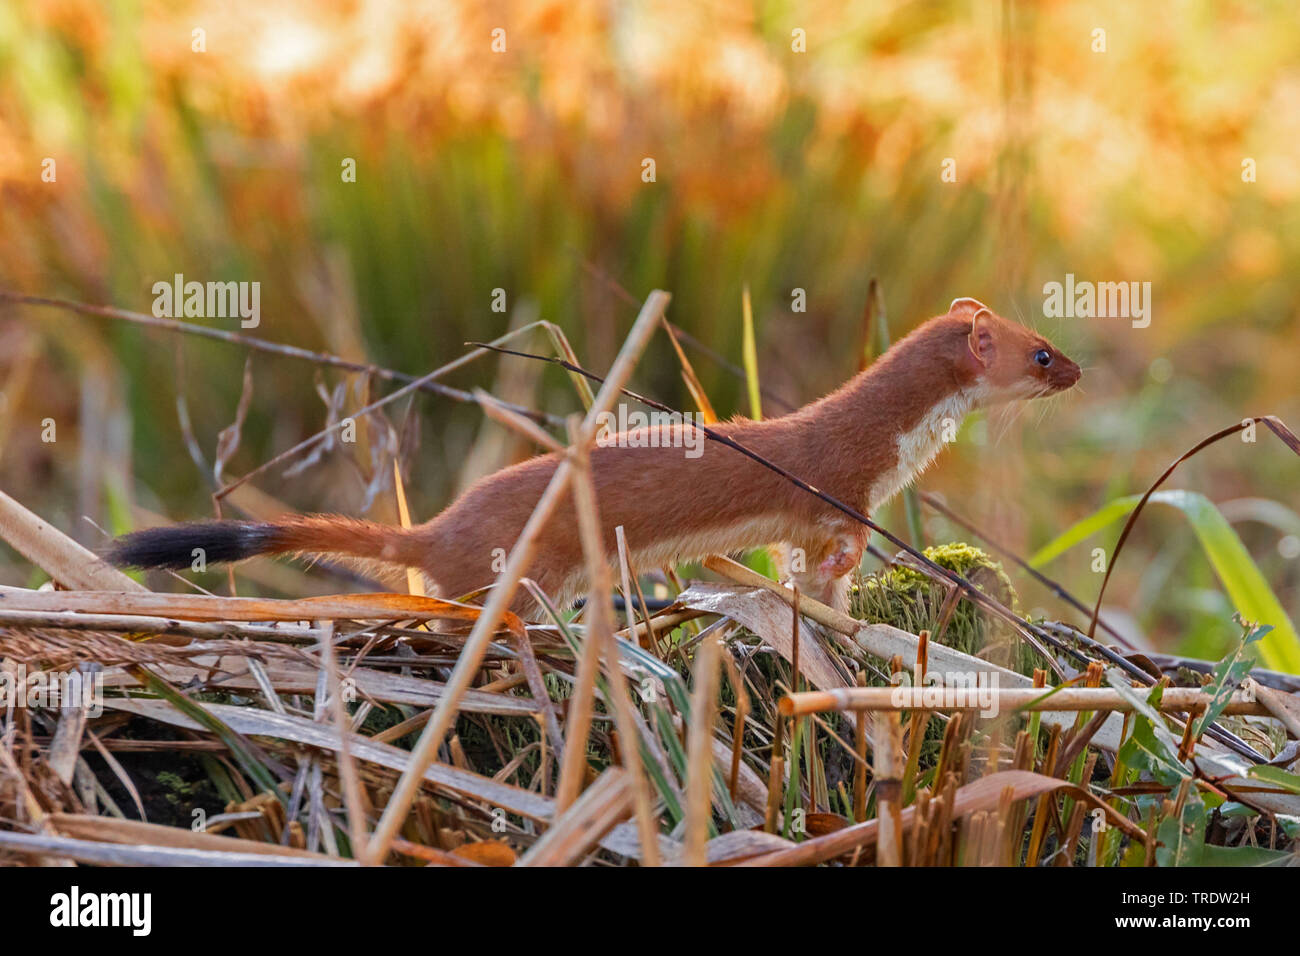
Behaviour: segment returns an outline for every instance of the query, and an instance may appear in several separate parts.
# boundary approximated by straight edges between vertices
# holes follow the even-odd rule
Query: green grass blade
[[[750,292],[746,283],[742,296],[742,350],[747,390],[752,419],[756,421],[762,420],[760,387],[755,333]]]
[[[1242,618],[1253,623],[1271,625],[1273,630],[1260,641],[1262,663],[1274,669],[1300,673],[1300,635],[1238,535],[1214,504],[1200,493],[1169,489],[1152,494],[1149,501],[1174,507],[1184,514],[1233,605]],[[1141,499],[1135,495],[1116,499],[1072,526],[1033,555],[1028,562],[1034,567],[1041,567],[1099,531],[1129,514]]]
[[[181,713],[195,721],[219,738],[233,755],[242,770],[264,791],[269,791],[283,803],[288,802],[271,770],[264,764],[256,750],[245,737],[239,734],[197,702],[181,693],[166,681],[142,666],[135,666],[129,670],[150,691],[169,702]]]
[[[1293,855],[1289,852],[1258,847],[1248,846],[1229,847],[1205,844],[1201,850],[1200,865],[1207,867],[1240,867],[1285,866]]]
[[[1300,794],[1300,776],[1286,771],[1280,768],[1266,765],[1257,765],[1249,768],[1249,775],[1262,781],[1288,791],[1295,794]]]
[[[865,343],[863,361],[865,367],[889,350],[891,343],[891,338],[879,282],[873,277],[868,286],[867,321],[871,327],[868,334],[875,339]],[[915,486],[909,485],[903,489],[901,496],[903,511],[912,545],[918,549],[924,549],[928,544],[924,534],[919,496]]]
[[[1034,568],[1039,569],[1059,556],[1103,529],[1128,515],[1138,503],[1141,496],[1132,495],[1116,499],[1106,504],[1102,508],[1071,526],[1046,545],[1041,548],[1028,559],[1028,563]],[[1155,492],[1150,500],[1155,501],[1159,498],[1162,492]]]

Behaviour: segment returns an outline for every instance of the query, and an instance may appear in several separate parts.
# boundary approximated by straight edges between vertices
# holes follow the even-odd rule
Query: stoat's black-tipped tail
[[[201,521],[140,531],[118,538],[105,549],[104,558],[119,567],[186,569],[194,567],[237,561],[258,555],[287,554],[309,557],[344,556],[369,568],[422,568],[428,558],[424,535],[419,529],[404,529],[337,515],[286,515],[271,523],[240,521]]]
[[[138,531],[115,539],[104,552],[105,559],[118,567],[190,569],[199,558],[205,563],[231,562],[275,550],[277,525],[255,522],[214,520],[187,523]]]

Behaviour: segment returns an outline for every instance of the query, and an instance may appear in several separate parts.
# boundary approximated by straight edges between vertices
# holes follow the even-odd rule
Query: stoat
[[[995,314],[973,298],[955,300],[946,314],[927,320],[838,390],[789,414],[762,421],[738,419],[712,427],[831,496],[866,513],[879,507],[924,471],[970,410],[1058,393],[1079,381],[1080,368],[1040,335]],[[616,562],[615,527],[623,526],[634,564],[648,569],[767,545],[782,545],[792,560],[789,575],[804,593],[844,609],[848,582],[866,547],[868,530],[777,474],[721,443],[706,441],[691,454],[634,433],[603,441],[591,449],[591,466],[610,563]],[[271,522],[205,521],[134,532],[112,542],[106,556],[118,566],[188,569],[198,551],[208,563],[234,561],[262,554],[346,556],[372,571],[420,570],[436,596],[456,598],[491,584],[557,466],[555,453],[532,458],[481,479],[432,520],[408,530],[337,515],[296,516]],[[562,606],[571,603],[585,589],[585,567],[572,500],[565,499],[545,528],[529,575]],[[515,605],[527,610],[531,599],[521,591]]]

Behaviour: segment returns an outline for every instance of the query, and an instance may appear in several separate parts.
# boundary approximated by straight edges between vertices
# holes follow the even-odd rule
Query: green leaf
[[[1158,781],[1167,786],[1174,786],[1181,778],[1191,776],[1190,772],[1153,733],[1152,724],[1143,717],[1134,720],[1133,732],[1120,748],[1119,755],[1126,765],[1150,772]]]
[[[1300,674],[1300,635],[1237,534],[1215,505],[1199,493],[1177,490],[1166,490],[1153,493],[1149,501],[1177,508],[1187,517],[1202,548],[1239,615],[1246,620],[1272,626],[1273,630],[1260,643],[1262,660],[1267,667]],[[1111,501],[1092,515],[1076,523],[1033,555],[1028,562],[1037,569],[1079,543],[1130,513],[1141,499],[1136,494]]]
[[[1157,866],[1195,866],[1204,865],[1203,854],[1205,849],[1204,840],[1206,825],[1205,807],[1198,797],[1190,793],[1186,800],[1180,817],[1169,817],[1160,822],[1157,829],[1157,839],[1160,844],[1156,850]]]
[[[1223,802],[1219,809],[1220,816],[1227,818],[1243,818],[1254,820],[1261,815],[1257,809],[1231,800]],[[1273,818],[1281,828],[1288,839],[1294,839],[1300,836],[1300,817],[1286,814],[1274,814]]]
[[[1136,712],[1135,717],[1144,718],[1152,727],[1155,735],[1172,756],[1179,750],[1179,742],[1169,730],[1159,709],[1163,695],[1163,686],[1158,684],[1149,689],[1133,687],[1128,678],[1118,667],[1111,667],[1106,673],[1107,683],[1131,703]]]
[[[772,580],[779,580],[779,572],[770,550],[766,548],[758,548],[746,553],[743,557],[743,564],[752,570]]]
[[[747,284],[743,288],[742,303],[742,352],[749,403],[753,420],[758,421],[762,419],[760,389],[755,332],[750,292]]]
[[[1136,868],[1145,866],[1145,845],[1135,840],[1130,842],[1124,852],[1119,865],[1126,868]]]
[[[1231,653],[1225,657],[1215,666],[1212,683],[1203,689],[1213,697],[1205,713],[1198,719],[1195,729],[1195,734],[1198,738],[1220,715],[1243,678],[1248,674],[1255,662],[1255,654],[1248,651],[1250,645],[1261,639],[1272,628],[1268,625],[1259,625],[1248,629]]]
[[[1235,867],[1286,866],[1293,855],[1285,851],[1250,846],[1226,847],[1206,844],[1202,849],[1200,865],[1210,867]]]
[[[1293,774],[1276,767],[1265,765],[1256,765],[1249,768],[1249,775],[1295,794],[1300,794],[1300,775]]]
[[[1292,534],[1300,537],[1300,514],[1277,501],[1263,498],[1241,498],[1224,502],[1219,505],[1221,511],[1231,523],[1238,524],[1247,521],[1258,522],[1272,527],[1282,535]]]
[[[1146,696],[1130,686],[1127,679],[1116,667],[1107,672],[1107,681],[1135,707],[1132,732],[1120,748],[1119,756],[1125,765],[1136,769],[1149,771],[1161,783],[1171,786],[1192,775],[1191,770],[1178,759],[1179,742],[1172,735],[1158,709],[1164,688],[1157,684]]]
[[[1035,568],[1040,568],[1103,529],[1128,515],[1140,500],[1140,495],[1132,495],[1113,500],[1089,516],[1072,525],[1050,542],[1041,548],[1028,559],[1028,563]],[[1150,500],[1155,501],[1162,493],[1157,491]]]

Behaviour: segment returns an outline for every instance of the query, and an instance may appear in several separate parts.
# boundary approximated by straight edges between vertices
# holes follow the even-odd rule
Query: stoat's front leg
[[[823,529],[824,533],[803,544],[786,546],[781,549],[783,579],[797,585],[801,593],[844,613],[849,612],[849,588],[852,574],[857,567],[865,550],[870,530],[862,526],[849,527],[836,524]]]

